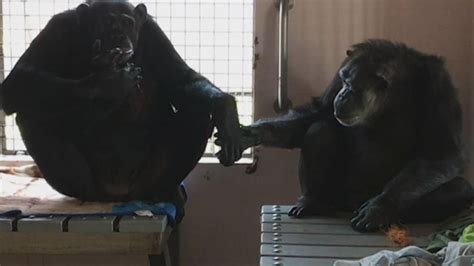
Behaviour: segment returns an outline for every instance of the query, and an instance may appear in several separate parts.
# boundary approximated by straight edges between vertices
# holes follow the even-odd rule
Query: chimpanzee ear
[[[81,17],[85,16],[88,11],[89,7],[89,4],[85,3],[83,3],[79,5],[76,9],[77,15],[78,13],[79,17]]]
[[[351,56],[353,53],[353,51],[351,50],[346,50],[346,54],[347,56]]]
[[[134,14],[137,21],[138,22],[141,24],[142,23],[146,20],[147,16],[147,9],[145,5],[141,3],[142,4],[137,5],[134,10]]]

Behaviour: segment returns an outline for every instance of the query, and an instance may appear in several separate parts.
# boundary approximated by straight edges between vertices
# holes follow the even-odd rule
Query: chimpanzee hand
[[[122,55],[122,53],[121,49],[117,48],[104,52],[98,53],[92,58],[91,63],[92,67],[96,70],[100,70],[110,68],[116,68],[120,60],[119,60]]]
[[[92,82],[91,86],[94,90],[90,93],[92,98],[115,99],[123,99],[132,92],[139,86],[139,83],[142,78],[141,73],[141,68],[137,67],[130,63],[127,63],[124,67],[118,68],[107,68],[95,73],[89,78],[89,82]]]
[[[241,146],[241,136],[239,120],[235,101],[234,97],[224,93],[218,100],[217,98],[215,105],[216,107],[213,114],[213,118],[216,125],[218,138],[217,145],[221,146],[221,150],[216,154],[221,164],[225,166],[230,166],[232,165],[241,158],[243,150]]]
[[[241,126],[240,129],[240,149],[243,151],[247,149],[248,148],[259,145],[260,143],[259,131],[258,128],[251,126]],[[216,137],[215,144],[222,147],[225,147],[226,143],[226,142],[222,137],[220,133],[219,132],[214,135],[215,139]],[[222,155],[223,161],[224,159],[223,154],[219,153],[217,153]]]
[[[96,40],[93,45],[92,50],[94,54],[93,59],[92,57],[91,63],[92,67],[97,70],[108,68],[116,68],[120,66],[124,66],[133,54],[133,50],[129,50],[125,51],[118,47],[110,50],[102,51],[102,45],[100,40]]]
[[[395,205],[380,195],[378,195],[364,203],[355,213],[354,211],[354,216],[351,221],[351,225],[354,230],[363,232],[368,231],[373,231],[379,229],[385,229],[389,227],[389,226],[398,222],[398,218],[397,209]]]
[[[335,211],[337,209],[333,205],[320,199],[313,197],[302,195],[298,200],[298,201],[294,207],[292,207],[288,213],[288,216],[297,218],[301,218],[310,216],[319,215],[329,214]]]
[[[249,126],[245,126],[241,127],[241,136],[242,134],[241,141],[241,145],[243,149],[244,150],[248,148],[256,146],[261,144],[262,140],[261,135],[261,131],[259,126],[255,126],[251,125]]]

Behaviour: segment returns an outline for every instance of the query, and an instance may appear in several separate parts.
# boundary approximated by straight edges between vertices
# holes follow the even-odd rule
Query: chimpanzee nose
[[[346,88],[342,90],[336,95],[336,96],[334,100],[334,104],[335,106],[344,104],[349,101],[353,93],[351,89]]]
[[[352,117],[352,113],[351,102],[353,99],[353,93],[350,89],[346,88],[345,88],[339,92],[336,96],[333,104],[335,117],[342,119]]]

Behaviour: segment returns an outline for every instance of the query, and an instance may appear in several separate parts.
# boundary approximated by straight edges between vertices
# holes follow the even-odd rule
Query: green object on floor
[[[458,241],[462,234],[464,229],[468,226],[474,223],[474,206],[457,215],[448,219],[441,224],[437,232],[433,233],[430,237],[430,242],[426,250],[435,253],[447,246],[450,241]]]
[[[460,242],[467,243],[473,243],[474,241],[474,224],[471,224],[464,229],[462,234],[459,240]]]

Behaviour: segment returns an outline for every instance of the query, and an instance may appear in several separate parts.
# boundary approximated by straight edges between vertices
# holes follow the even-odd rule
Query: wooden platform
[[[171,263],[167,245],[171,232],[166,216],[161,215],[147,217],[125,216],[84,216],[80,214],[95,213],[110,213],[113,206],[120,203],[104,203],[84,202],[62,195],[54,190],[41,178],[22,177],[0,174],[0,213],[19,208],[24,214],[49,213],[53,214],[64,213],[70,216],[56,217],[28,217],[19,219],[11,218],[0,218],[0,254],[89,254],[100,255],[121,254],[150,255],[150,265],[170,265]]]
[[[291,206],[266,205],[261,208],[261,255],[260,266],[288,265],[295,266],[323,266],[332,265],[337,259],[359,259],[373,254],[381,250],[394,250],[399,249],[383,233],[360,233],[353,230],[350,226],[348,217],[319,217],[300,219],[289,218],[287,214]],[[434,231],[435,225],[428,225],[424,224],[409,227],[415,245],[424,246],[428,244],[427,236]]]

